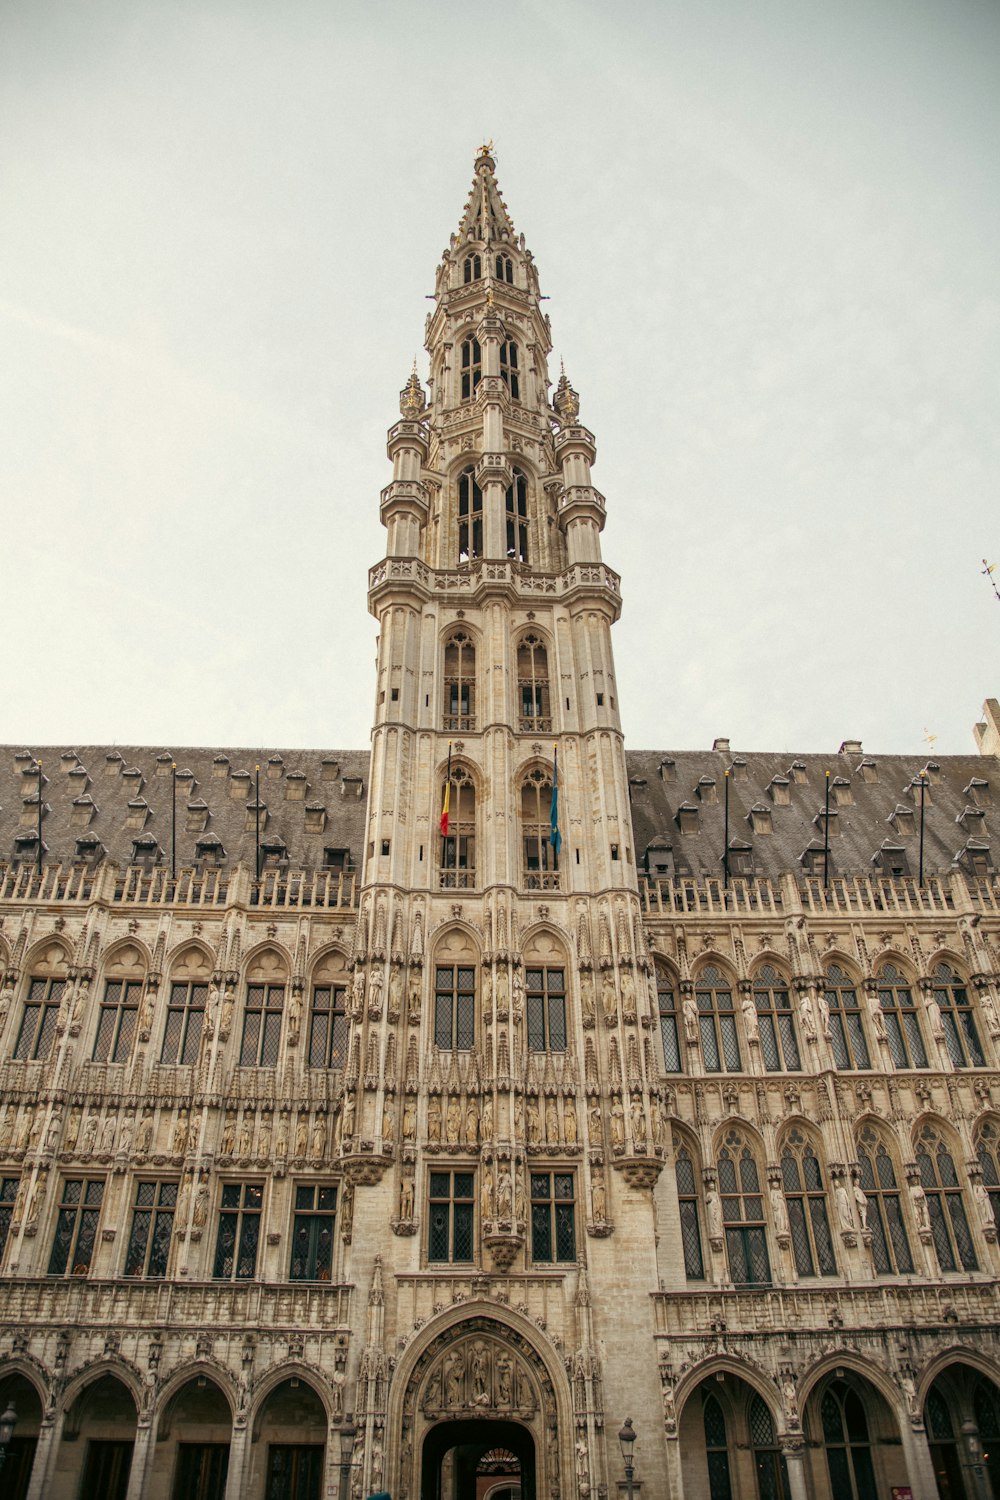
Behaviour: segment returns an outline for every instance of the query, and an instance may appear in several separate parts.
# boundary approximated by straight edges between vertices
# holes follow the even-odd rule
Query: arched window
[[[732,991],[721,970],[715,964],[705,964],[695,981],[695,993],[699,1016],[699,1031],[705,1068],[712,1072],[740,1070],[741,1062]]]
[[[828,1216],[827,1201],[820,1164],[811,1145],[799,1130],[792,1129],[781,1157],[782,1183],[797,1271],[800,1277],[836,1274],[836,1264]]]
[[[668,1072],[682,1072],[680,1033],[678,1025],[677,994],[673,979],[662,969],[656,968],[656,981],[664,1071]]]
[[[18,1036],[13,1055],[15,1059],[48,1060],[52,1048],[59,1009],[67,981],[65,977],[33,975],[28,980],[28,989]]]
[[[519,380],[518,349],[516,343],[512,340],[504,340],[500,346],[500,377],[508,387],[512,399],[519,399]]]
[[[463,283],[467,284],[480,279],[482,274],[480,253],[473,253],[466,257],[463,266]]]
[[[680,1222],[686,1275],[688,1280],[701,1280],[705,1278],[698,1206],[698,1192],[694,1164],[687,1147],[681,1144],[676,1151],[675,1168]]]
[[[876,1272],[880,1274],[911,1274],[914,1268],[900,1200],[900,1193],[892,1159],[870,1125],[862,1129],[858,1150],[860,1186],[867,1198],[867,1227],[872,1236],[871,1249]]]
[[[547,769],[535,768],[524,777],[521,790],[521,812],[524,868],[523,877],[525,889],[559,889],[558,858],[551,844],[551,809],[553,785],[552,778]]]
[[[454,766],[450,778],[451,792],[449,800],[448,832],[442,839],[440,879],[441,887],[471,889],[475,887],[476,820],[475,785],[470,773],[463,766]],[[444,798],[444,788],[442,787],[442,806]]]
[[[482,377],[482,360],[480,342],[472,336],[461,343],[461,392],[463,400],[468,400],[474,395]]]
[[[92,1059],[99,1062],[125,1062],[130,1058],[136,1031],[143,983],[142,979],[108,978],[101,1002],[99,1022]]]
[[[963,1269],[967,1271],[978,1270],[978,1264],[954,1160],[945,1142],[929,1123],[921,1128],[916,1150],[916,1159],[939,1266],[942,1272]]]
[[[495,273],[497,280],[503,281],[509,284],[513,284],[513,265],[510,257],[498,254],[495,259]]]
[[[836,1066],[840,1069],[868,1069],[871,1065],[860,1005],[854,984],[839,965],[832,963],[826,966],[824,995],[830,1014],[830,1038]]]
[[[714,1395],[704,1391],[703,1419],[708,1471],[710,1500],[732,1500],[732,1492],[725,1417],[720,1403]]]
[[[483,501],[481,489],[476,481],[474,469],[470,467],[460,474],[458,484],[458,522],[459,562],[467,562],[482,555],[483,537]]]
[[[536,634],[530,633],[521,639],[517,652],[517,683],[519,714],[519,731],[528,733],[551,732],[550,699],[546,646]]]
[[[759,1500],[786,1500],[789,1490],[786,1461],[777,1442],[772,1415],[766,1404],[756,1393],[751,1399],[748,1413],[751,1444],[756,1475]]]
[[[887,963],[880,968],[876,977],[877,993],[893,1061],[898,1068],[927,1067],[927,1059],[915,1004],[910,986],[895,965]]]
[[[983,1460],[987,1468],[994,1495],[1000,1494],[1000,1394],[990,1380],[982,1378],[976,1384],[973,1394],[973,1412],[983,1449]]]
[[[435,1046],[444,1050],[471,1050],[475,1041],[475,969],[472,965],[452,964],[438,964],[435,969],[435,993],[434,1034]]]
[[[285,991],[284,983],[248,983],[240,1057],[240,1066],[277,1066]]]
[[[525,1001],[527,1040],[530,1052],[565,1052],[567,1047],[566,991],[564,967],[543,967],[525,966]]]
[[[527,480],[522,472],[515,468],[513,472],[513,481],[506,491],[506,554],[508,558],[524,563],[528,563]]]
[[[326,982],[313,985],[309,1022],[308,1067],[341,1069],[346,1065],[348,1027],[345,1009],[346,981],[341,983]]]
[[[443,727],[448,732],[457,733],[474,732],[476,727],[476,707],[475,688],[476,656],[474,643],[464,630],[454,630],[446,640],[444,658],[444,680],[445,706]]]
[[[200,949],[192,948],[176,958],[172,968],[166,1021],[160,1057],[161,1064],[192,1064],[198,1060],[208,995],[211,965],[207,957]]]
[[[761,1053],[767,1071],[798,1070],[801,1066],[787,983],[773,965],[765,964],[758,971],[753,980],[753,998],[756,1009]]]
[[[940,1008],[946,1043],[950,1057],[956,1067],[984,1067],[986,1063],[979,1038],[973,1007],[964,984],[949,964],[939,963],[933,973],[933,999]]]
[[[737,1131],[729,1131],[718,1159],[718,1176],[730,1277],[735,1286],[768,1286],[771,1281],[759,1171],[754,1155]]]
[[[826,1388],[819,1408],[832,1492],[840,1500],[876,1500],[878,1493],[872,1459],[870,1438],[864,1405],[858,1393],[845,1382],[835,1380]]]
[[[994,1223],[1000,1228],[1000,1130],[991,1121],[985,1121],[981,1127],[978,1135],[977,1154],[982,1170],[982,1183],[988,1194],[993,1213]]]

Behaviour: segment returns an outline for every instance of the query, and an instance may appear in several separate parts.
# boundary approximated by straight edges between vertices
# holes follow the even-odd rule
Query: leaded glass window
[[[718,1159],[718,1177],[731,1281],[738,1286],[762,1286],[771,1284],[763,1205],[758,1168],[752,1152],[736,1131],[730,1131]]]
[[[468,400],[474,395],[482,377],[482,356],[479,341],[472,336],[461,343],[461,392],[462,400]]]
[[[508,388],[513,399],[519,399],[518,349],[516,343],[510,339],[501,343],[499,352],[500,376]]]
[[[452,633],[446,641],[444,655],[445,731],[457,733],[473,732],[476,723],[475,686],[476,656],[474,643],[466,632],[460,630]]]
[[[529,1050],[563,1052],[567,1046],[567,1033],[565,983],[565,971],[561,968],[526,968],[525,973],[527,1038]]]
[[[521,788],[521,815],[524,867],[523,879],[526,889],[544,889],[559,885],[557,879],[545,877],[557,871],[558,859],[551,845],[551,810],[553,787],[552,776],[547,769],[537,768],[525,775]]]
[[[942,963],[936,966],[933,975],[933,1000],[940,1008],[946,1043],[950,1057],[956,1067],[984,1067],[986,1062],[980,1041],[973,1007],[966,988],[954,970],[948,964]]]
[[[732,1493],[725,1417],[721,1405],[716,1397],[705,1391],[703,1395],[704,1402],[703,1416],[708,1472],[710,1500],[732,1500]]]
[[[530,1176],[531,1210],[532,1260],[538,1263],[551,1262],[572,1262],[576,1261],[575,1203],[574,1178],[572,1173],[531,1172]]]
[[[664,1070],[666,1072],[682,1072],[681,1048],[678,1016],[677,993],[672,979],[663,970],[657,969],[656,978],[659,1018]]]
[[[262,984],[248,984],[240,1059],[240,1066],[257,1066],[276,1067],[278,1058],[285,990],[284,985]]]
[[[985,1121],[980,1129],[978,1137],[977,1154],[982,1170],[982,1182],[988,1193],[993,1212],[995,1224],[1000,1228],[1000,1130],[991,1121]]]
[[[213,1275],[216,1279],[237,1280],[249,1280],[255,1278],[263,1200],[263,1183],[230,1183],[223,1185]]]
[[[166,1024],[160,1061],[166,1064],[190,1064],[197,1061],[203,1027],[208,988],[203,984],[181,982],[171,984]]]
[[[431,1171],[429,1186],[429,1222],[428,1261],[435,1262],[468,1263],[474,1259],[474,1174],[470,1172]]]
[[[111,979],[106,984],[100,1008],[100,1016],[92,1060],[100,1062],[121,1062],[129,1060],[136,1031],[142,983]]]
[[[19,1188],[20,1179],[16,1177],[2,1177],[0,1181],[0,1262],[2,1262],[4,1252]]]
[[[104,1182],[100,1180],[71,1179],[63,1182],[58,1211],[56,1228],[48,1270],[49,1275],[86,1275],[91,1267],[103,1196]]]
[[[28,992],[14,1054],[15,1059],[36,1060],[47,1060],[50,1054],[55,1035],[57,1016],[66,984],[65,979],[32,977],[29,981]]]
[[[481,258],[478,252],[466,257],[463,266],[463,281],[465,285],[481,278],[482,273],[481,268]]]
[[[346,1064],[348,1030],[345,1009],[346,986],[322,985],[313,988],[310,1018],[308,1061],[310,1067],[340,1069]]]
[[[820,1164],[811,1145],[798,1130],[792,1130],[781,1158],[782,1183],[797,1271],[801,1278],[836,1274],[836,1264],[829,1224],[827,1201]]]
[[[677,1150],[675,1160],[675,1169],[679,1212],[686,1276],[689,1280],[704,1280],[704,1267],[698,1207],[698,1192],[693,1161],[686,1146],[681,1145]]]
[[[870,1126],[865,1126],[858,1149],[859,1181],[868,1201],[867,1228],[872,1232],[871,1251],[876,1272],[880,1274],[912,1273],[914,1268],[900,1198],[894,1165],[885,1147]]]
[[[434,1037],[436,1047],[446,1050],[472,1050],[475,1038],[475,971],[473,967],[457,965],[438,965],[436,969]]]
[[[495,259],[495,272],[496,278],[509,284],[513,284],[513,268],[512,261],[510,257],[498,254]]]
[[[466,562],[481,557],[483,548],[483,499],[481,490],[475,478],[474,468],[469,467],[460,474],[458,484],[458,519],[459,563]]]
[[[506,557],[526,564],[528,560],[528,534],[527,481],[525,475],[519,469],[514,469],[511,485],[507,488],[505,501],[506,517]]]
[[[927,1067],[927,1058],[911,987],[895,965],[887,963],[881,967],[876,977],[878,999],[882,1012],[893,1062],[898,1068]]]
[[[789,1489],[786,1462],[777,1442],[773,1419],[767,1406],[760,1396],[755,1394],[751,1400],[748,1413],[751,1444],[757,1480],[758,1500],[787,1500]]]
[[[519,719],[519,729],[523,732],[549,732],[552,726],[548,669],[546,646],[536,634],[529,634],[521,639],[517,651],[517,684]]]
[[[721,970],[715,964],[707,964],[702,968],[695,981],[695,993],[699,1016],[699,1031],[705,1068],[711,1072],[740,1070],[741,1063],[732,990]]]
[[[916,1158],[939,1266],[942,1271],[977,1270],[978,1264],[954,1160],[944,1141],[930,1125],[925,1125],[921,1130],[916,1150]]]
[[[824,995],[830,1014],[830,1039],[837,1069],[869,1069],[871,1064],[860,1003],[854,983],[839,965],[832,963],[826,966]]]
[[[124,1271],[125,1277],[163,1278],[166,1274],[173,1229],[178,1190],[177,1182],[140,1182],[135,1183],[132,1221]]]
[[[448,817],[448,833],[441,838],[441,862],[440,879],[442,888],[471,889],[476,885],[476,791],[471,774],[463,766],[456,766],[451,771]],[[443,785],[441,792],[443,807],[445,790]]]
[[[868,1427],[863,1402],[857,1391],[842,1381],[834,1381],[827,1388],[820,1403],[820,1416],[830,1478],[831,1492],[839,1500],[878,1500]]]
[[[335,1218],[337,1191],[335,1186],[298,1185],[295,1190],[295,1211],[293,1223],[290,1279],[329,1282],[332,1275]]]
[[[787,983],[774,966],[767,964],[759,969],[753,979],[753,997],[757,1015],[761,1054],[767,1071],[796,1070],[801,1067],[789,992]]]

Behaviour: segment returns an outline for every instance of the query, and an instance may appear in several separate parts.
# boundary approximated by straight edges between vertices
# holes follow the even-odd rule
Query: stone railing
[[[907,916],[919,915],[940,917],[977,911],[1000,913],[1000,880],[973,880],[957,870],[943,875],[928,875],[922,884],[912,877],[881,877],[870,875],[831,878],[826,886],[822,879],[784,874],[777,880],[732,877],[727,886],[721,877],[639,877],[640,901],[649,916],[697,916],[772,915],[856,916],[877,914]]]
[[[78,864],[44,866],[40,875],[34,866],[19,863],[0,866],[0,904],[50,905],[85,904],[96,900],[117,908],[166,907],[222,909],[229,905],[291,911],[303,908],[352,909],[358,905],[358,874],[341,870],[265,870],[259,882],[244,865],[231,868],[183,868],[173,876],[168,868],[104,864],[94,867]]]
[[[655,1334],[673,1337],[698,1337],[723,1330],[728,1334],[825,1329],[843,1324],[846,1328],[882,1328],[905,1325],[996,1324],[998,1282],[992,1279],[977,1281],[844,1285],[810,1288],[707,1289],[701,1293],[653,1293]]]
[[[269,1284],[255,1283],[100,1280],[80,1277],[35,1279],[5,1277],[0,1283],[0,1320],[7,1326],[37,1325],[51,1320],[80,1327],[97,1326],[125,1329],[137,1327],[181,1327],[198,1329],[272,1327],[311,1328],[343,1326],[349,1322],[351,1285],[325,1283]]]

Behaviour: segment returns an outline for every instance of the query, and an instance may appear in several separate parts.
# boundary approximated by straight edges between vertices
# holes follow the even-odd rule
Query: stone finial
[[[416,360],[414,359],[413,368],[406,384],[400,394],[400,411],[405,420],[417,420],[425,410],[426,404],[426,396],[417,373]]]
[[[563,365],[553,399],[553,405],[562,425],[572,425],[578,418],[580,406],[579,396],[568,380]]]

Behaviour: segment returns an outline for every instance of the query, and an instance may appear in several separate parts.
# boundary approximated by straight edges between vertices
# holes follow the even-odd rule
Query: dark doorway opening
[[[502,1478],[520,1500],[536,1500],[536,1463],[534,1439],[529,1429],[515,1422],[483,1418],[441,1422],[428,1432],[423,1442],[420,1500],[478,1500]]]

